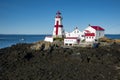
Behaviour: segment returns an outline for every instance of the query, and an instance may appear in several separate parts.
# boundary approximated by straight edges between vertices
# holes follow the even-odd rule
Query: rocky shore
[[[39,42],[31,44],[19,44],[11,46],[11,47],[0,49],[0,80],[120,80],[120,44],[116,43],[116,42],[106,46],[101,46],[97,48],[93,48],[87,47],[88,48],[80,47],[69,47],[71,48],[60,47],[58,43],[56,46],[56,43],[53,44],[42,41],[40,42]]]

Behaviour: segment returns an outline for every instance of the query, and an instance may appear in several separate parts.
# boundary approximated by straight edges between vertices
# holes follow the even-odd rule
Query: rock
[[[50,42],[40,41],[39,42],[33,43],[33,45],[31,47],[32,50],[46,50],[50,48],[51,47],[51,43]]]
[[[114,44],[119,44],[120,46],[120,39],[110,39],[106,37],[101,38],[99,39],[100,45],[101,46],[110,46]]]
[[[103,37],[98,40],[101,42],[107,42],[108,43],[113,42],[113,40],[106,37]]]
[[[115,43],[120,44],[120,39],[115,39],[114,41]]]
[[[50,49],[52,45],[50,44],[52,43],[49,42],[45,43],[44,51],[45,50],[46,50]]]
[[[70,48],[64,48],[55,46],[55,44],[47,43],[43,41],[32,44],[18,44],[8,48],[0,49],[0,80],[58,80],[56,79],[61,80],[120,80],[120,49],[120,45],[116,44],[109,46],[104,46],[96,48],[82,48],[78,47]]]

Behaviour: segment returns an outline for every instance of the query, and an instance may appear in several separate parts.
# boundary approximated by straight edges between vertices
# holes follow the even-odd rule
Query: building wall
[[[89,26],[83,31],[84,35],[86,33],[95,33],[96,36],[96,30],[92,28]],[[85,41],[87,42],[91,42],[95,41],[95,36],[85,36]],[[87,29],[89,32],[86,32]]]
[[[67,37],[77,37],[81,39],[84,39],[84,34],[80,31],[77,29],[75,29],[75,30],[69,33],[68,32],[64,35]]]
[[[73,46],[75,44],[77,44],[77,39],[64,39],[64,45]]]
[[[91,42],[96,40],[94,39],[100,39],[98,38],[104,37],[104,31],[98,31],[97,29],[97,31],[91,27],[90,26],[84,30],[84,31],[82,32],[87,33],[85,30],[91,31],[89,32],[91,33],[95,33],[95,36],[94,37],[90,36],[92,37],[89,36],[86,36],[85,39],[87,42]]]
[[[96,31],[96,39],[98,39],[104,37],[104,31]]]
[[[62,27],[59,27],[58,30],[58,35],[56,35],[56,27],[54,27],[53,34],[54,37],[60,37],[64,36],[64,31]]]
[[[67,32],[66,37],[80,37],[81,34],[78,34],[68,33]]]
[[[95,41],[95,36],[86,36],[85,39],[86,42],[91,42]]]
[[[89,26],[89,27],[85,29],[83,32],[83,33],[87,33],[86,32],[85,30],[91,31],[89,32],[92,33],[96,33],[96,30]]]
[[[55,18],[55,25],[56,25],[58,20],[59,23],[57,24],[62,25],[62,19],[60,18]]]
[[[49,42],[53,42],[53,37],[46,36],[44,40],[45,41]]]

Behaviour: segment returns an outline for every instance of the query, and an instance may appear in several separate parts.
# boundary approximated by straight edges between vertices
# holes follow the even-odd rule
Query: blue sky
[[[58,10],[61,11],[63,18],[63,25],[65,30],[69,32],[73,30],[75,28],[73,27],[78,27],[82,32],[87,26],[88,28],[88,24],[101,26],[101,27],[105,28],[105,33],[108,34],[120,34],[120,0],[0,0],[0,34],[52,34],[53,29],[54,25],[54,19],[55,15]]]

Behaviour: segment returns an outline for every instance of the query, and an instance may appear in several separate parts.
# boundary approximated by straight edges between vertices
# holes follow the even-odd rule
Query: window
[[[70,32],[69,35],[70,37]]]
[[[101,33],[99,31],[99,36],[101,36]]]
[[[81,37],[84,37],[84,35],[81,35]]]
[[[64,45],[69,45],[67,43]]]

